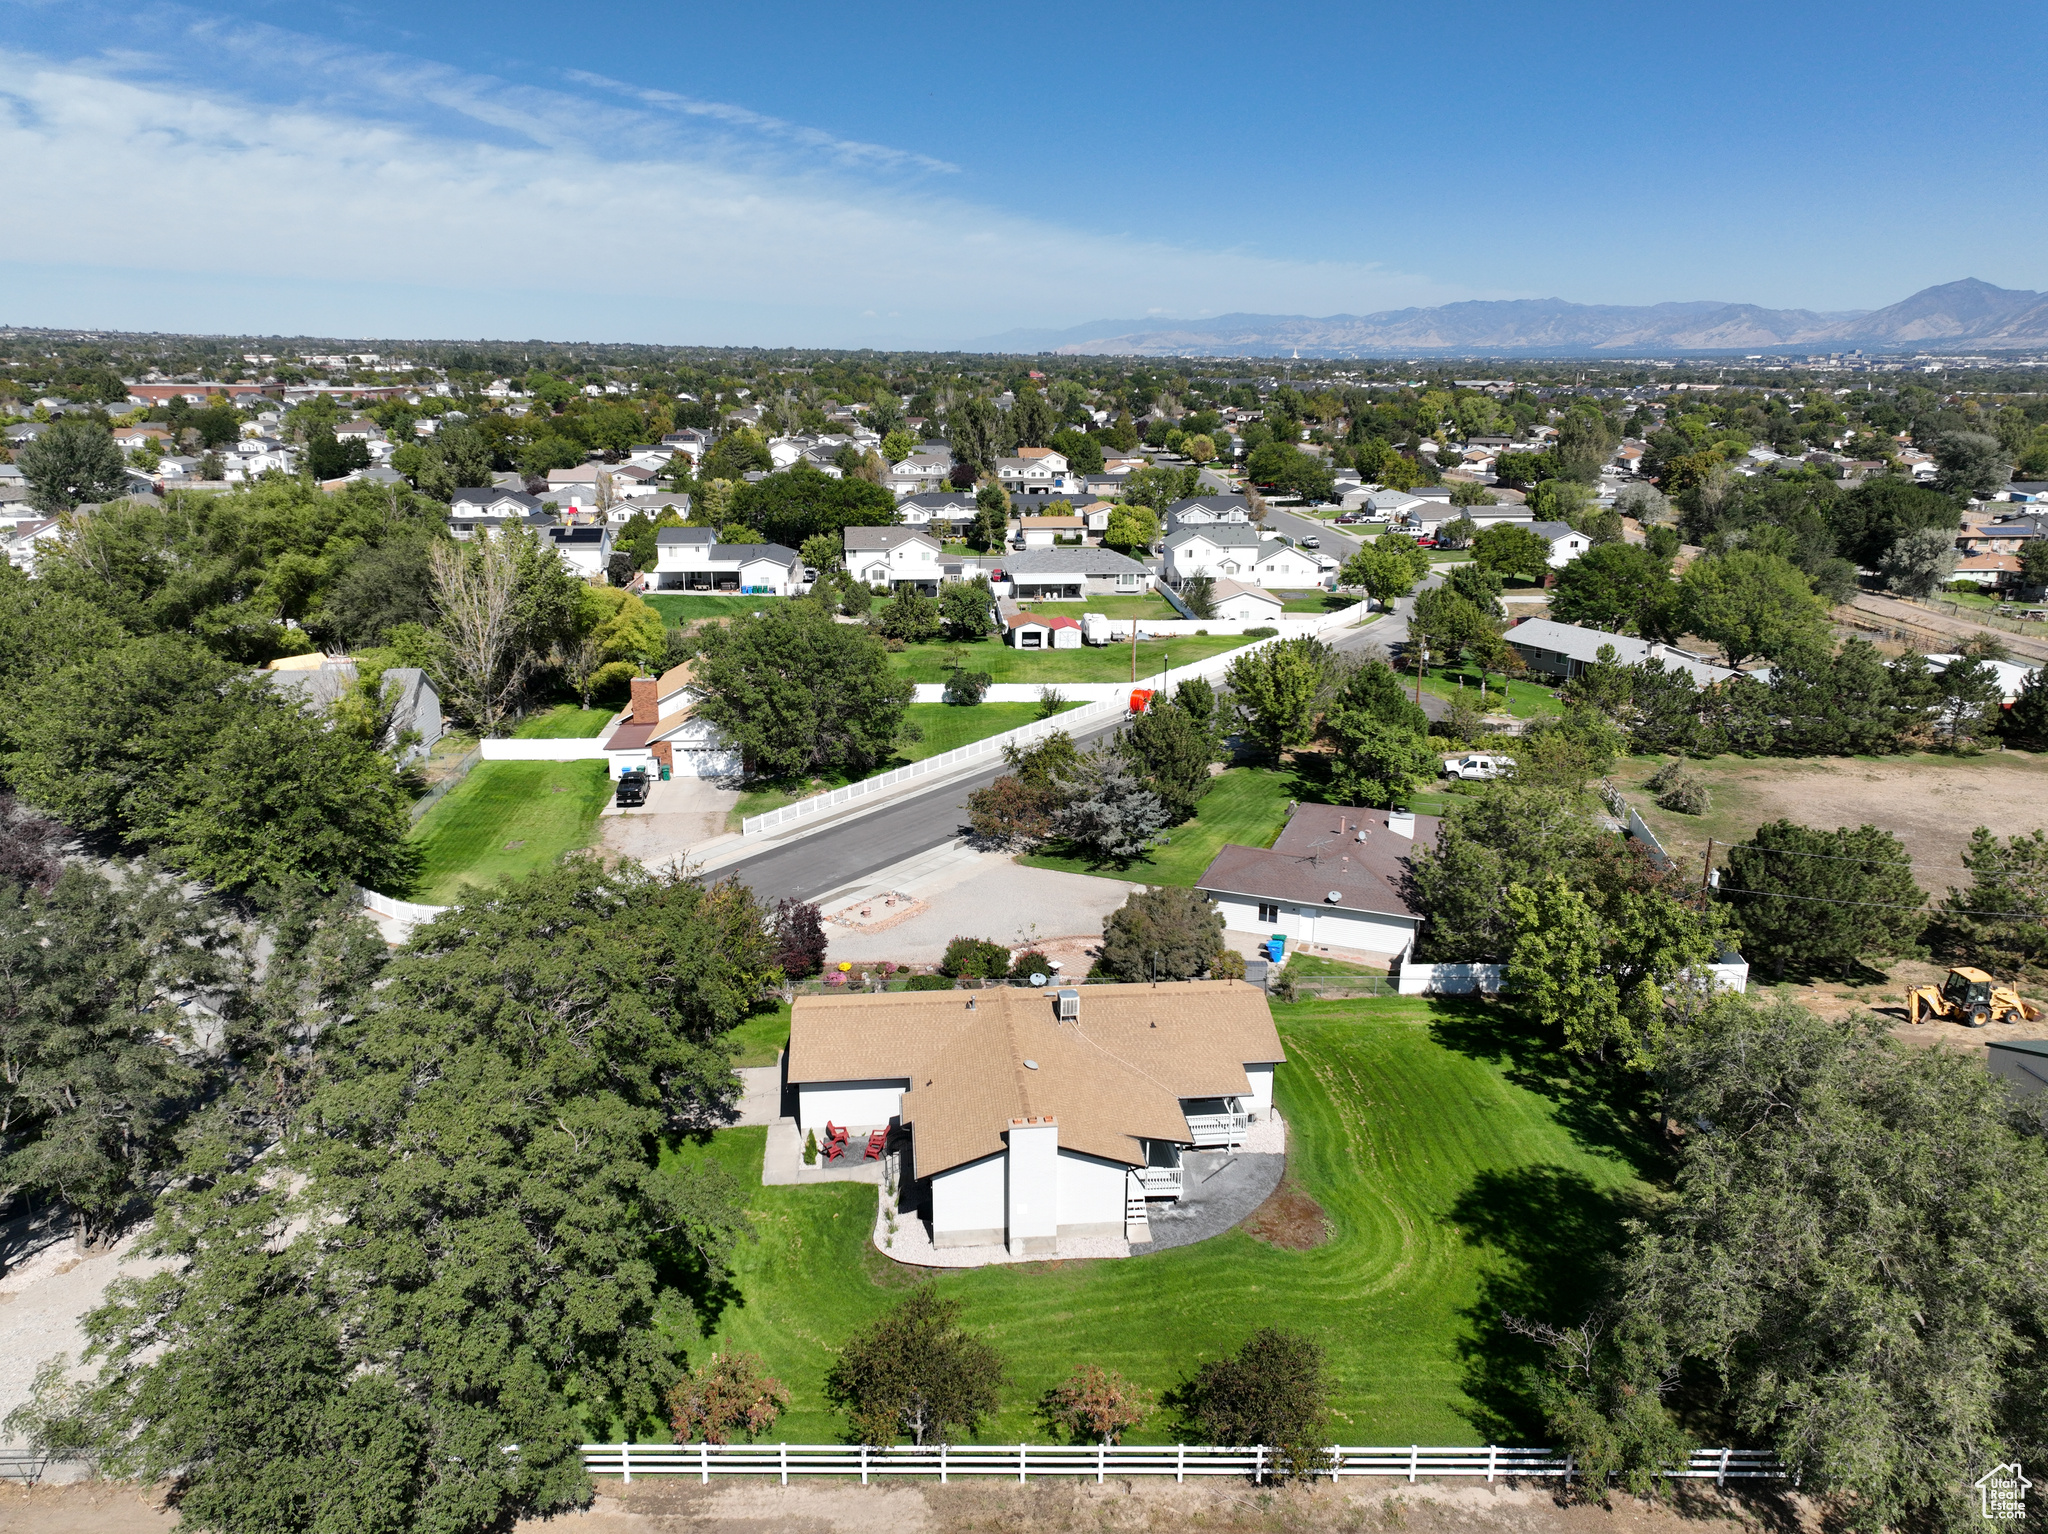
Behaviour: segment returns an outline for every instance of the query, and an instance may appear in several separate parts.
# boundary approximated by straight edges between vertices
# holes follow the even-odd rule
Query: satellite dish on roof
[[[1342,891],[1331,890],[1326,896],[1327,902],[1336,903],[1341,902],[1342,896]]]

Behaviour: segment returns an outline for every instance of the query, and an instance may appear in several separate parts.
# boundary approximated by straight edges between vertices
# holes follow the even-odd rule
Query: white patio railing
[[[621,1476],[694,1475],[707,1484],[712,1476],[778,1476],[784,1485],[792,1475],[857,1477],[864,1485],[874,1476],[995,1477],[1025,1481],[1034,1476],[1094,1477],[1099,1483],[1108,1476],[1239,1477],[1262,1482],[1279,1469],[1275,1451],[1264,1447],[1232,1448],[1196,1445],[940,1445],[926,1448],[783,1444],[584,1444],[581,1449],[584,1468],[591,1474]],[[1576,1473],[1573,1459],[1547,1448],[1445,1447],[1335,1447],[1325,1474],[1334,1477],[1400,1477],[1412,1482],[1422,1477],[1570,1478]],[[1769,1451],[1716,1448],[1695,1451],[1686,1466],[1666,1469],[1666,1477],[1716,1481],[1786,1478]]]
[[[1227,1113],[1186,1114],[1193,1144],[1198,1147],[1210,1147],[1234,1144],[1244,1139],[1249,1130],[1250,1116],[1245,1112]]]

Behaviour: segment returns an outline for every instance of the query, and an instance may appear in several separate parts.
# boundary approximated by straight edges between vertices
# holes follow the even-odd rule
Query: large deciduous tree
[[[701,710],[742,751],[750,773],[778,779],[804,772],[864,772],[888,756],[905,730],[905,714],[915,685],[891,669],[884,643],[862,627],[838,623],[816,602],[772,604],[760,618],[715,629],[706,638],[696,677],[708,694]]]
[[[1743,951],[1752,963],[1768,964],[1782,977],[1787,967],[1851,973],[1866,956],[1901,956],[1914,952],[1924,921],[1925,895],[1912,877],[1911,859],[1897,837],[1872,825],[1821,832],[1783,819],[1758,826],[1747,842],[1731,848],[1720,888],[1744,930]]]
[[[80,504],[104,502],[125,494],[128,485],[121,451],[104,425],[63,417],[19,450],[15,459],[28,485],[30,504],[36,509],[52,515],[68,512]]]
[[[1646,548],[1625,543],[1607,543],[1591,549],[1561,569],[1550,602],[1550,614],[1560,622],[1587,624],[1598,629],[1668,640],[1679,591],[1671,579],[1669,562],[1655,556]]]
[[[225,1161],[164,1203],[148,1249],[173,1260],[154,1277],[118,1285],[86,1325],[101,1369],[84,1411],[109,1469],[150,1479],[179,1478],[184,1515],[200,1527],[481,1531],[589,1500],[577,1446],[586,1436],[650,1427],[685,1363],[679,1339],[697,1330],[686,1294],[662,1276],[686,1270],[718,1283],[740,1226],[740,1191],[720,1169],[659,1165],[661,1137],[720,1118],[736,1092],[723,1037],[758,1001],[771,976],[762,914],[744,890],[578,860],[528,879],[421,931],[358,1012],[329,1021],[314,1041],[322,1072],[266,1157]]]
[[[1224,677],[1237,705],[1246,735],[1274,759],[1312,739],[1315,721],[1330,679],[1330,651],[1314,638],[1293,638],[1266,643],[1231,660]]]
[[[1101,953],[1103,968],[1119,979],[1132,982],[1154,979],[1182,980],[1197,978],[1209,971],[1222,951],[1223,913],[1196,890],[1171,887],[1155,887],[1134,894],[1105,921]]]
[[[752,483],[741,483],[733,492],[730,517],[759,532],[767,541],[798,550],[809,539],[823,534],[837,539],[847,526],[888,526],[896,521],[896,503],[892,493],[880,485],[851,476],[836,479],[802,462],[795,466]]]

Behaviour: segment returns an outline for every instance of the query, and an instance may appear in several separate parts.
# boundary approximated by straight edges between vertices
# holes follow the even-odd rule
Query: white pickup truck
[[[1487,781],[1511,775],[1516,766],[1514,758],[1483,754],[1472,754],[1459,757],[1445,759],[1443,769],[1444,776],[1471,781]]]

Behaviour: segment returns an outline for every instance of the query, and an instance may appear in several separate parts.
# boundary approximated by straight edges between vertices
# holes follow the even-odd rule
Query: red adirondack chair
[[[878,1129],[872,1132],[869,1138],[863,1159],[879,1159],[883,1153],[887,1138],[886,1131]]]

